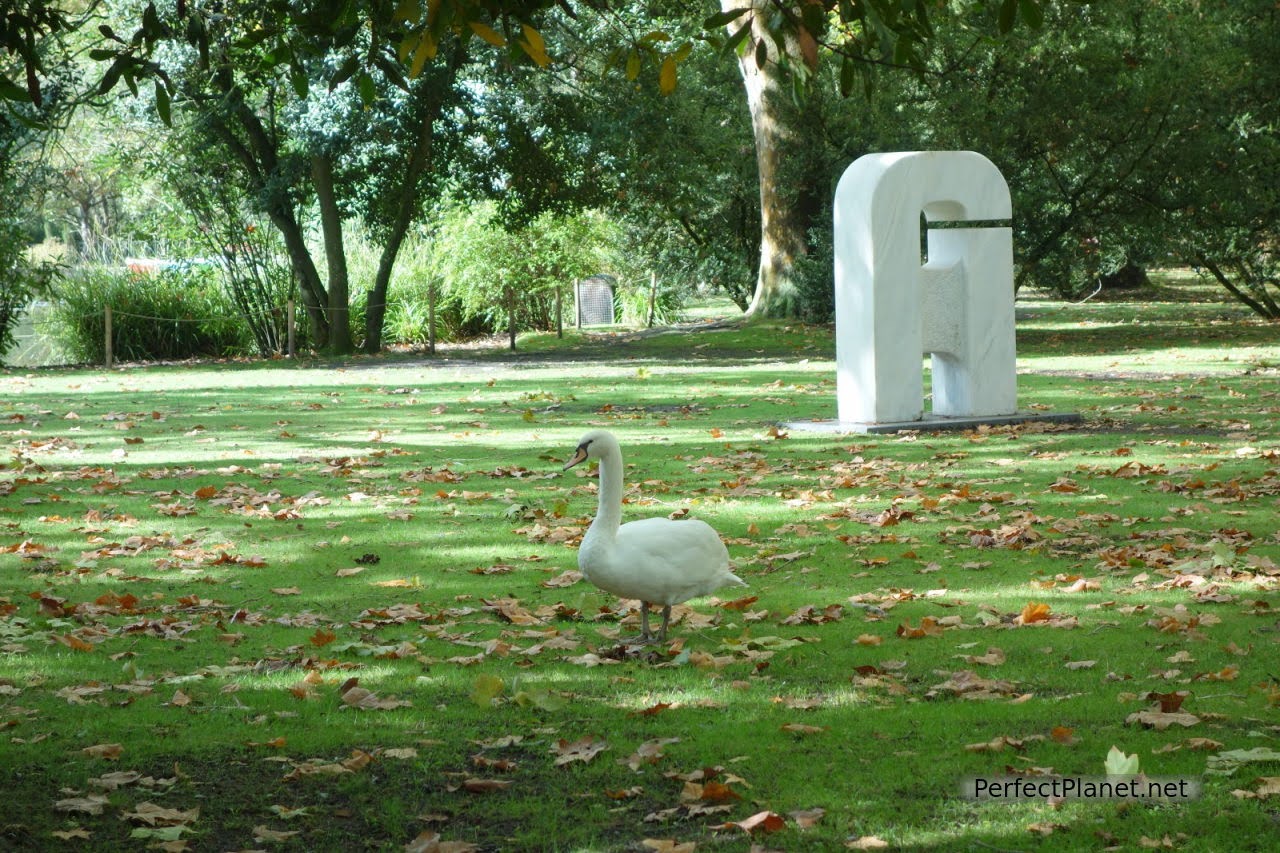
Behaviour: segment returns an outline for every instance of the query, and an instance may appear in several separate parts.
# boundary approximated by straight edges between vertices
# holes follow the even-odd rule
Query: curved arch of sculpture
[[[1004,178],[988,158],[971,151],[876,153],[859,158],[844,172],[835,193],[834,230],[838,418],[844,422],[880,423],[920,420],[924,412],[922,355],[932,355],[932,412],[935,416],[974,417],[1008,415],[1016,412],[1016,383],[1012,233],[1009,227],[928,229],[926,263],[921,263],[920,219],[961,222],[1011,219],[1010,195]]]

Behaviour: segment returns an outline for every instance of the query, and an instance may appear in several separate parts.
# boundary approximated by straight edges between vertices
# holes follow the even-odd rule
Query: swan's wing
[[[711,569],[729,564],[728,552],[715,530],[705,522],[694,519],[677,521],[665,518],[649,518],[623,524],[618,530],[617,541],[620,548],[646,562],[668,561],[683,565],[694,566],[704,562]]]
[[[745,584],[732,574],[727,550],[714,529],[704,522],[696,520],[675,521],[663,518],[653,518],[628,523],[619,528],[614,556],[618,563],[615,570],[635,577],[635,585],[644,588],[646,595],[634,595],[655,603],[674,604],[709,593],[723,586]]]

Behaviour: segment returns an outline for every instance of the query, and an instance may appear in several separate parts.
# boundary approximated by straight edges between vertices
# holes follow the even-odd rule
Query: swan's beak
[[[587,445],[583,444],[578,447],[572,457],[564,466],[562,470],[567,470],[572,467],[579,464],[587,459]]]

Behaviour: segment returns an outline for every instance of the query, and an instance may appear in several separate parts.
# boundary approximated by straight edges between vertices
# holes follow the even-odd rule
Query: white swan
[[[658,642],[665,641],[672,606],[729,585],[748,585],[732,572],[727,551],[715,530],[703,521],[650,518],[621,524],[621,506],[623,494],[623,458],[617,441],[609,431],[595,430],[585,434],[564,471],[588,459],[599,460],[598,511],[580,546],[578,561],[581,573],[596,586],[619,597],[641,600],[642,623],[641,643],[651,642],[647,605],[663,605],[663,617]]]

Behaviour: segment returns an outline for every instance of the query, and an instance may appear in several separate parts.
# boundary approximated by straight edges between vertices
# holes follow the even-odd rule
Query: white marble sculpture
[[[997,168],[979,153],[942,151],[874,154],[861,157],[846,170],[837,187],[834,204],[834,232],[838,418],[841,422],[871,424],[917,421],[924,417],[922,355],[932,355],[932,416],[939,417],[1007,416],[1016,412],[1016,387],[1012,237],[1010,227],[928,229],[926,264],[921,262],[920,213],[931,221],[1009,220],[1012,211],[1007,185]]]

